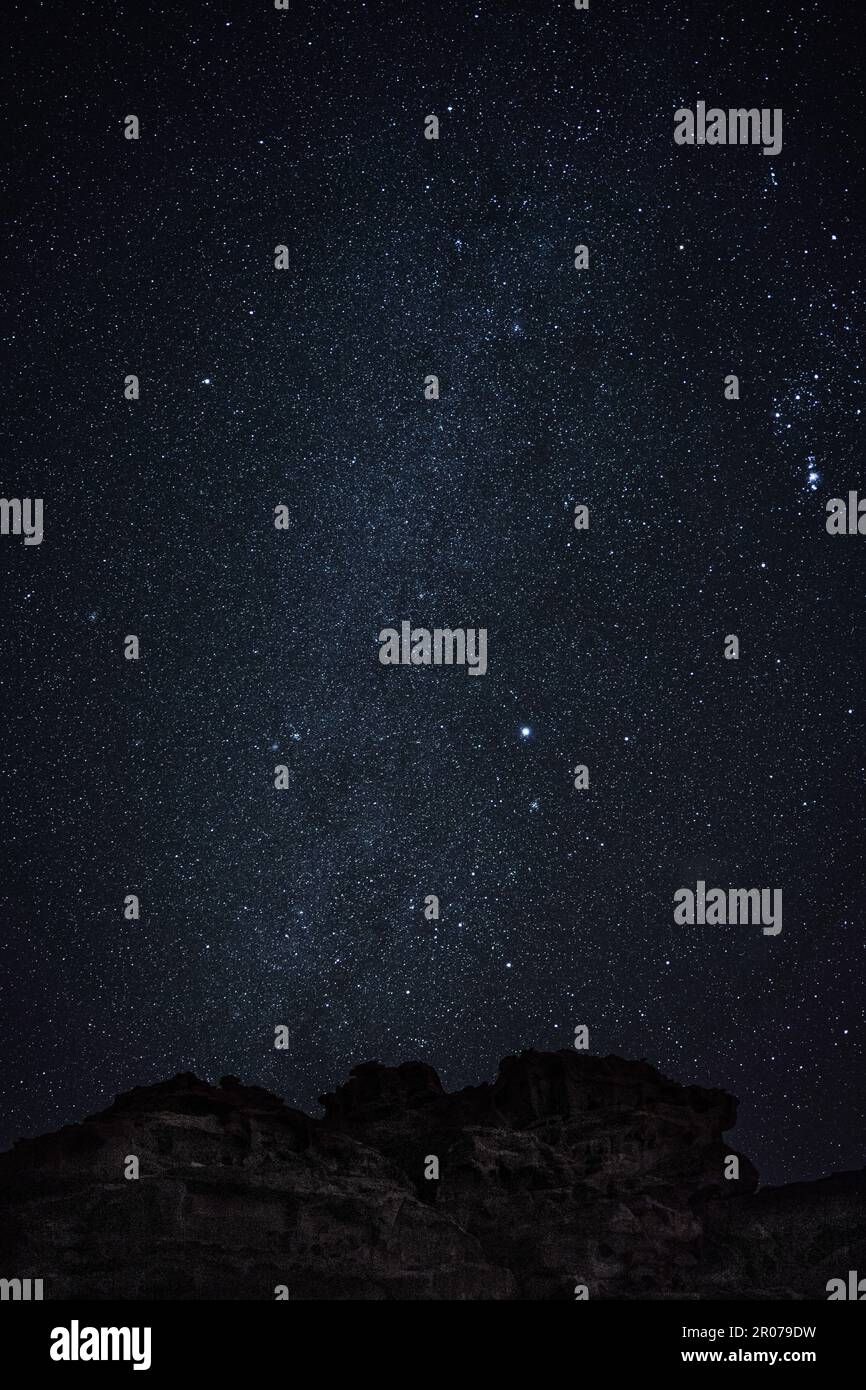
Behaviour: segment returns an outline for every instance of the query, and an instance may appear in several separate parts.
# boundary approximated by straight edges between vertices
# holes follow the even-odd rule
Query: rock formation
[[[0,1275],[44,1280],[45,1299],[271,1299],[282,1285],[292,1299],[574,1300],[576,1285],[585,1285],[590,1298],[826,1298],[826,1280],[866,1266],[866,1171],[758,1192],[755,1168],[740,1154],[738,1180],[724,1180],[726,1156],[737,1153],[721,1136],[735,1124],[737,1102],[725,1092],[672,1083],[647,1064],[564,1051],[506,1058],[495,1082],[447,1094],[432,1068],[414,1061],[392,1069],[372,1062],[355,1068],[348,1083],[323,1098],[324,1117],[313,1120],[264,1090],[227,1076],[215,1087],[189,1074],[121,1095],[106,1111],[54,1134],[19,1143],[0,1158]],[[127,1178],[130,1157],[138,1158],[139,1178]]]

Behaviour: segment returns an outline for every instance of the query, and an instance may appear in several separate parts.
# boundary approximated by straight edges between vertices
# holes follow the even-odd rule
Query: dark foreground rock
[[[759,1192],[754,1166],[739,1154],[739,1180],[724,1180],[726,1158],[737,1153],[721,1136],[735,1124],[737,1102],[724,1091],[674,1084],[645,1063],[562,1051],[506,1058],[494,1083],[447,1095],[432,1068],[417,1062],[390,1069],[373,1062],[355,1068],[348,1083],[324,1098],[325,1116],[314,1120],[267,1092],[227,1076],[215,1087],[188,1074],[122,1095],[103,1113],[0,1154],[0,1277],[43,1278],[45,1298],[273,1299],[279,1285],[294,1299],[574,1300],[576,1285],[586,1285],[590,1298],[826,1298],[826,1281],[866,1267],[866,1171]],[[139,1178],[124,1177],[137,1157]]]

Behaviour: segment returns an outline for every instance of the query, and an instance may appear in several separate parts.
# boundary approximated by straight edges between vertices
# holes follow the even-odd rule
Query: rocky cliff
[[[323,1098],[324,1117],[313,1120],[266,1091],[226,1076],[214,1087],[189,1074],[123,1094],[105,1112],[48,1136],[24,1142],[0,1157],[0,1275],[44,1280],[45,1298],[272,1299],[281,1285],[292,1299],[573,1300],[579,1284],[594,1298],[826,1298],[826,1281],[866,1265],[866,1171],[758,1192],[755,1168],[722,1137],[736,1122],[736,1101],[724,1091],[674,1084],[645,1063],[564,1051],[506,1058],[494,1083],[446,1094],[432,1068],[414,1061],[392,1069],[371,1062],[355,1068],[348,1083]],[[725,1180],[726,1160],[739,1157],[739,1178]]]

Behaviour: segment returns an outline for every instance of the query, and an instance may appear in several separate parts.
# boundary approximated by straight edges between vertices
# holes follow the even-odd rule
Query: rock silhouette
[[[590,1299],[745,1298],[826,1299],[826,1280],[866,1266],[866,1170],[759,1192],[754,1166],[722,1138],[736,1120],[736,1100],[724,1091],[675,1084],[646,1063],[562,1051],[505,1058],[495,1082],[446,1094],[433,1068],[416,1061],[393,1068],[372,1062],[355,1067],[348,1082],[322,1099],[324,1117],[311,1119],[267,1091],[226,1075],[217,1087],[188,1074],[122,1094],[106,1111],[47,1136],[20,1142],[0,1159],[0,1276],[44,1279],[45,1299],[273,1299],[279,1285],[295,1300],[574,1300],[576,1285],[585,1285]],[[727,1156],[739,1157],[739,1179],[724,1179]],[[138,1157],[139,1178],[124,1177],[128,1156]]]

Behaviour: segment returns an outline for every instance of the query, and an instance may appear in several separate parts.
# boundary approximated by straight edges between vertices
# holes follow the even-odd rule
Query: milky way
[[[678,1080],[730,1088],[742,1101],[735,1142],[771,1181],[863,1165],[865,538],[827,535],[825,503],[865,484],[862,457],[862,116],[850,4],[597,3],[581,13],[565,0],[339,3],[87,4],[10,6],[13,101],[6,197],[3,496],[45,498],[44,543],[1,538],[4,867],[4,1142],[81,1117],[121,1090],[187,1069],[211,1079],[228,1070],[308,1108],[361,1060],[424,1058],[451,1088],[491,1078],[501,1055],[568,1046],[585,1023],[592,1052],[644,1057]],[[674,924],[673,892],[695,882],[784,888],[784,931]],[[678,147],[673,112],[698,102],[784,109],[783,149]],[[377,637],[401,624],[488,630],[488,671],[381,665]],[[126,635],[139,636],[141,660],[123,659]],[[129,893],[141,896],[140,921],[122,915]],[[740,660],[723,659],[726,635],[739,636]],[[124,139],[126,114],[139,116],[140,139]],[[140,400],[123,398],[129,373],[140,377]],[[740,400],[724,399],[727,374],[739,376]]]

